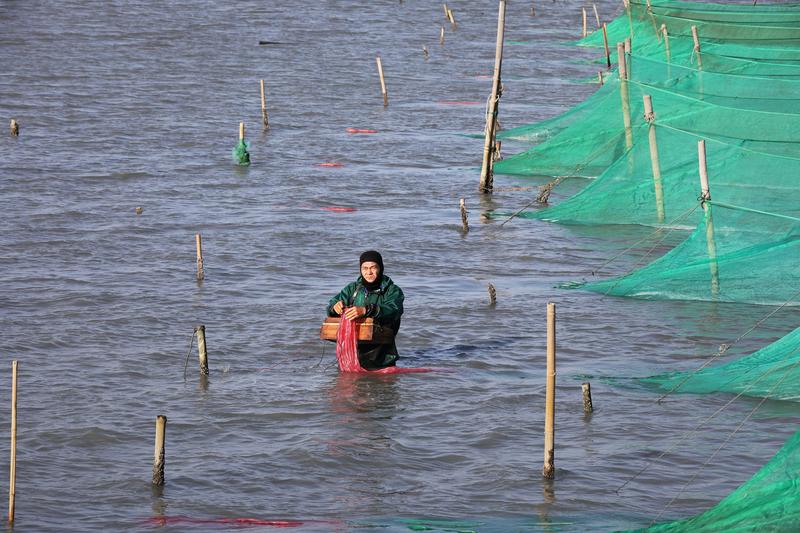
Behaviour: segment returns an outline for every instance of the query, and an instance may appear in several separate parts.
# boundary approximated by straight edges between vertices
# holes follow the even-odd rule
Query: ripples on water
[[[529,201],[530,192],[510,191],[480,199],[476,192],[483,141],[460,135],[481,131],[494,54],[496,7],[492,2],[451,2],[459,27],[438,44],[441,5],[410,0],[401,3],[325,1],[300,5],[272,2],[161,4],[142,2],[5,2],[0,6],[1,120],[21,122],[21,137],[0,136],[0,247],[3,397],[9,397],[9,360],[21,361],[16,531],[225,529],[221,520],[243,517],[305,521],[304,531],[407,530],[421,518],[437,529],[585,531],[642,526],[659,512],[755,402],[739,402],[617,494],[615,490],[671,442],[728,400],[724,397],[677,397],[658,406],[652,393],[606,380],[692,367],[767,312],[763,307],[677,302],[643,302],[551,288],[559,282],[587,278],[598,265],[647,233],[644,228],[568,227],[527,220],[481,222],[481,210],[516,209]],[[591,94],[592,85],[570,83],[597,73],[586,52],[558,45],[577,36],[581,3],[542,3],[531,18],[528,2],[509,4],[507,39],[534,43],[506,46],[501,117],[507,127],[554,115]],[[356,275],[358,253],[373,246],[384,253],[388,273],[406,290],[406,312],[399,340],[404,365],[446,367],[448,373],[367,378],[337,374],[332,346],[316,339],[326,300]],[[663,516],[678,517],[702,511],[744,481],[793,433],[797,413],[776,402],[747,426]],[[557,481],[541,481],[545,303],[558,302]],[[150,489],[153,418],[167,414],[167,484],[161,492]],[[186,382],[182,371],[193,324],[205,323],[212,376],[200,384],[192,352]],[[777,338],[796,325],[797,313],[785,310],[730,351],[740,355]],[[247,123],[253,166],[236,169],[229,160],[240,119]],[[260,131],[258,79],[266,79],[272,130]],[[206,281],[194,281],[194,235],[203,233]],[[592,379],[596,413],[588,419],[581,413],[580,381]],[[374,60],[382,54],[391,105],[383,108]],[[471,219],[469,235],[459,233],[458,197],[466,197]],[[624,272],[645,252],[642,248],[610,268]],[[498,287],[498,307],[487,307],[486,282]],[[496,186],[531,185],[528,180],[497,176]],[[376,128],[377,135],[348,135],[347,127]],[[326,211],[331,205],[357,208],[352,214]],[[616,3],[597,4],[609,20]],[[446,105],[439,101],[480,101],[479,105]],[[553,198],[580,188],[568,182]],[[341,168],[318,167],[316,163],[338,161]]]

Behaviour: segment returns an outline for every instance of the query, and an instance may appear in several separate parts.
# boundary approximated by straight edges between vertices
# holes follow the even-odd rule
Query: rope
[[[800,363],[799,358],[792,366],[788,368],[777,382],[771,387],[769,391],[747,415],[700,467],[687,481],[680,490],[667,504],[654,519],[651,525],[655,523],[666,510],[684,493],[686,489],[697,477],[704,469],[739,431],[745,424],[771,396],[773,391],[788,377],[790,371],[794,370]],[[747,390],[762,378],[770,373],[766,373],[749,386]],[[789,355],[792,355],[798,351],[796,350]],[[784,359],[788,358],[788,355]]]
[[[706,418],[701,421],[691,430],[683,434],[679,439],[653,459],[647,462],[637,473],[622,484],[615,492],[618,493],[626,486],[650,467],[654,462],[659,460],[676,448],[680,444],[696,433],[708,423],[715,418],[732,404],[747,393],[753,387],[773,372],[777,370],[777,366],[771,370],[761,375],[744,389]],[[777,382],[766,396],[761,403],[768,399],[775,387],[784,380],[789,371],[793,370],[800,363],[799,359],[793,366],[786,370],[786,374]],[[784,360],[795,354],[799,350],[796,350],[784,356]]]
[[[653,236],[667,229],[666,233],[656,243],[640,261],[630,270],[625,274],[632,272],[655,248],[659,244],[675,229],[675,225],[691,215],[701,205],[698,203],[692,207],[668,222],[666,226],[656,228],[656,229],[617,254],[613,256],[603,263],[597,268],[590,273],[594,276],[613,261],[626,254],[643,243],[653,238]]]
[[[730,344],[721,344],[716,354],[707,360],[699,367],[686,376],[683,380],[658,399],[655,403],[661,403],[664,399],[682,386],[698,372],[705,368],[724,354],[730,347],[735,345],[742,339],[779,311],[785,307],[796,298],[800,296],[800,290],[792,295],[789,299],[766,315],[760,319]]]
[[[195,336],[195,332],[193,331],[192,335],[191,335],[189,348],[187,354],[185,361],[184,370],[184,382],[186,379],[186,373],[188,366],[189,357],[194,343]]]
[[[768,212],[745,207],[739,206],[707,200],[711,205],[715,205],[719,207],[742,211],[774,217],[789,220],[795,222],[800,222],[800,218],[790,216],[781,214]]]

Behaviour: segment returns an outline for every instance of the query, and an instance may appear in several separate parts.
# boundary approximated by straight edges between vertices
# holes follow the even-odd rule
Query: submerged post
[[[544,454],[543,477],[547,479],[553,479],[555,471],[554,462],[554,422],[555,416],[554,412],[556,364],[555,357],[556,345],[555,324],[556,320],[555,303],[548,302],[547,307],[547,364],[545,410],[545,439]]]
[[[198,325],[194,327],[198,346],[198,354],[200,371],[201,375],[207,376],[209,373],[208,359],[207,354],[205,332],[205,325]]]
[[[167,417],[163,415],[159,415],[156,420],[155,441],[153,465],[152,484],[156,486],[163,486],[165,482],[164,470],[165,466],[165,436]]]
[[[16,469],[16,447],[17,425],[17,389],[18,363],[15,359],[12,363],[12,383],[11,406],[11,432],[10,455],[10,470],[9,493],[8,523],[13,524],[15,512],[15,491]]]
[[[657,215],[659,223],[663,223],[665,219],[665,213],[662,182],[661,177],[655,125],[655,116],[652,105],[652,100],[650,95],[644,95],[644,118],[649,126],[648,132],[649,146],[654,187]]]
[[[264,129],[269,129],[269,120],[266,105],[265,88],[264,81],[263,78],[260,82],[261,109],[262,117],[262,121]]]
[[[692,36],[694,44],[694,52],[696,53],[698,68],[700,70],[702,69],[702,65],[701,48],[698,33],[697,26],[693,25],[691,27]]]
[[[464,233],[469,233],[468,215],[464,198],[460,198],[460,208],[462,223],[462,229]]]
[[[16,120],[12,118],[10,122],[10,131],[11,135],[15,137],[19,135],[19,124]]]
[[[711,205],[708,203],[711,199],[707,172],[705,140],[698,140],[698,150],[699,172],[701,184],[701,194],[700,198],[705,215],[707,248],[711,278],[711,293],[714,298],[718,297],[719,287],[719,268],[717,262],[717,258]]]
[[[582,383],[583,410],[585,414],[591,414],[593,411],[593,407],[591,393],[591,386],[589,382]]]
[[[611,67],[610,53],[607,34],[607,27],[605,23],[602,26],[603,37],[604,47],[607,65],[607,67],[610,71]]]
[[[197,272],[196,276],[198,281],[202,281],[204,278],[203,260],[202,251],[202,241],[201,234],[197,232],[196,237],[196,253],[197,257],[196,261],[197,265]]]
[[[376,61],[380,79],[381,86],[381,90],[383,98],[384,106],[388,106],[388,95],[384,75],[381,59],[378,55]]]
[[[496,290],[493,284],[488,282],[487,289],[489,297],[489,306],[493,308],[496,304]]]
[[[499,100],[501,96],[500,83],[502,61],[504,29],[506,0],[499,0],[499,5],[495,60],[492,89],[487,110],[487,119],[485,131],[484,150],[479,187],[479,191],[483,193],[491,193],[493,185],[493,169],[495,134],[497,127],[497,117],[499,105]]]

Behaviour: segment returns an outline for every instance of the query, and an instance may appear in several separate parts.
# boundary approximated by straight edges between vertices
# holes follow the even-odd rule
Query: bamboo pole
[[[205,329],[205,325],[197,325],[195,328],[195,333],[197,338],[199,365],[201,375],[207,376],[209,372],[208,360],[206,344]]]
[[[696,54],[698,66],[698,70],[702,70],[701,48],[698,33],[697,26],[693,25],[691,27],[692,36],[694,44],[694,51]]]
[[[587,30],[587,14],[586,9],[584,6],[582,9],[582,37],[585,37],[584,38],[588,35]]]
[[[585,382],[582,386],[583,409],[585,414],[591,414],[593,411],[593,407],[591,393],[591,386],[589,382]]]
[[[244,140],[245,136],[245,127],[244,122],[240,122],[239,129],[239,138],[240,140]]]
[[[165,437],[167,417],[163,415],[158,415],[156,419],[155,441],[153,465],[152,484],[156,486],[163,486],[165,482],[164,470],[165,466]]]
[[[449,10],[448,7],[446,3],[444,3],[443,6],[444,14],[445,18],[449,18],[448,17]]]
[[[554,457],[554,427],[555,415],[554,411],[555,391],[556,359],[555,361],[556,343],[555,327],[556,319],[555,303],[548,302],[547,307],[547,366],[546,383],[545,416],[545,437],[544,454],[543,477],[547,479],[553,479],[555,474]]]
[[[650,95],[644,95],[644,117],[649,126],[648,134],[650,155],[655,193],[657,215],[659,223],[663,223],[665,219],[665,213],[662,182],[661,176],[655,124],[655,116],[652,105],[652,100]]]
[[[13,524],[15,517],[15,492],[16,470],[16,454],[17,420],[17,389],[18,367],[18,361],[14,360],[12,364],[11,427],[10,462],[9,498],[8,517],[8,523]]]
[[[469,233],[468,215],[464,198],[460,198],[460,208],[462,223],[462,229],[464,233]]]
[[[262,117],[262,121],[264,129],[269,129],[269,120],[266,105],[265,88],[264,81],[263,78],[260,82],[261,109]]]
[[[204,278],[203,257],[202,250],[202,241],[201,234],[197,232],[196,237],[196,253],[197,257],[196,261],[197,265],[197,272],[196,276],[198,281],[202,281]]]
[[[600,18],[598,12],[596,5],[593,2],[592,6],[594,13],[596,21],[597,26],[598,30],[601,26]]]
[[[380,79],[381,86],[381,90],[383,98],[384,106],[388,106],[388,95],[385,81],[383,68],[380,56],[376,57],[376,62]]]
[[[456,25],[456,21],[455,21],[452,9],[449,9],[448,7],[447,13],[447,17],[453,27],[457,26]]]
[[[607,27],[605,22],[602,27],[604,47],[607,63],[607,67],[610,71],[611,67],[610,53],[607,34]]]
[[[479,191],[483,193],[491,193],[493,185],[493,155],[499,103],[500,93],[500,82],[502,62],[506,0],[499,0],[495,63],[494,69],[492,89],[487,112],[487,122],[485,130],[484,150],[479,187]]]
[[[618,42],[618,56],[621,54],[622,61],[620,63],[620,92],[623,121],[625,135],[626,149],[630,150],[633,144],[629,97],[629,89],[627,79],[627,72],[624,71],[625,66],[624,55],[624,45]],[[632,164],[632,160],[629,156],[629,164]]]
[[[698,140],[698,153],[699,171],[701,186],[701,195],[700,197],[705,214],[707,251],[709,259],[709,265],[711,276],[711,291],[712,297],[716,298],[719,292],[719,267],[718,267],[711,205],[708,203],[711,199],[707,169],[705,140]]]
[[[617,43],[618,67],[619,76],[620,80],[627,80],[628,78],[626,60],[625,52],[624,48],[624,44],[620,42],[621,43]]]
[[[670,63],[671,59],[670,45],[669,41],[669,37],[666,25],[662,23],[661,28],[661,33],[663,34],[664,42],[665,46],[666,58],[667,63]]]
[[[440,29],[440,35],[439,39],[440,45],[444,45],[445,43],[445,33],[444,26],[441,26]]]

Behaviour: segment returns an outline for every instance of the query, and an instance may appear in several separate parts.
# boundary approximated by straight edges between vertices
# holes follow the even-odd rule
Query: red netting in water
[[[379,374],[414,373],[430,372],[436,370],[432,368],[400,368],[393,366],[375,370],[366,370],[360,364],[358,359],[357,338],[356,328],[353,321],[342,316],[337,334],[336,352],[340,371],[345,372]]]

